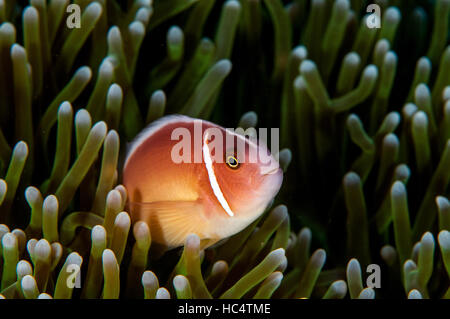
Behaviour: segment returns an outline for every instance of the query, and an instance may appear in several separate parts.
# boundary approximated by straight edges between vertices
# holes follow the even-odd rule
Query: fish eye
[[[227,157],[226,162],[229,167],[233,169],[237,169],[239,167],[239,163],[235,156],[230,155],[228,156]]]

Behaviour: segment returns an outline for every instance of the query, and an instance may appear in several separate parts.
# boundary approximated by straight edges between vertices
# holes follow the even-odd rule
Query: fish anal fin
[[[152,240],[171,248],[177,247],[183,245],[186,237],[191,233],[195,233],[202,239],[208,234],[209,228],[209,221],[205,216],[203,210],[203,205],[198,201],[162,201],[158,202],[141,203],[133,202],[129,202],[129,208],[133,222],[141,220],[147,223],[150,229]]]
[[[214,245],[220,241],[220,238],[205,238],[200,241],[200,250],[203,250],[213,246]]]

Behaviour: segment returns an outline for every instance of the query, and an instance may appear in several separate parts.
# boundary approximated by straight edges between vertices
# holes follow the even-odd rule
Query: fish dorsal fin
[[[169,115],[162,117],[146,126],[131,142],[127,143],[125,160],[124,163],[124,167],[125,167],[127,160],[137,148],[144,141],[150,137],[161,128],[172,123],[177,122],[189,122],[194,120],[194,119],[184,115],[174,114],[173,115]]]
[[[135,221],[141,220],[147,223],[150,229],[152,240],[171,248],[183,245],[186,237],[191,233],[195,233],[202,239],[209,239],[208,235],[210,228],[208,219],[203,212],[203,206],[200,201],[160,201],[158,202],[142,203],[130,202],[129,205],[132,217]],[[212,238],[214,243],[217,239]]]

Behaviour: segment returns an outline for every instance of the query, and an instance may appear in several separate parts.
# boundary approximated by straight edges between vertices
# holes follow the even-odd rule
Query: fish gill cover
[[[271,0],[140,0],[136,1],[0,0],[0,265],[2,298],[377,298],[450,298],[450,204],[449,199],[450,161],[450,89],[449,0],[424,1],[302,0],[291,1]],[[210,120],[226,127],[280,127],[281,142],[280,163],[285,172],[284,184],[273,206],[247,228],[216,247],[201,251],[198,235],[187,236],[184,247],[154,259],[150,229],[144,221],[132,224],[126,208],[127,192],[121,181],[121,162],[126,145],[146,124],[173,112]],[[365,279],[382,268],[381,283]]]

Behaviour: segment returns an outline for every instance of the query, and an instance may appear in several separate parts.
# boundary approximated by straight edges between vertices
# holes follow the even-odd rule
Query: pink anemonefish
[[[190,233],[198,234],[202,242],[202,248],[206,248],[221,240],[239,232],[260,216],[278,192],[282,184],[283,174],[278,162],[263,144],[210,122],[179,115],[168,115],[152,123],[140,133],[130,145],[123,166],[123,182],[129,194],[128,209],[134,222],[141,220],[149,224],[152,240],[168,248],[180,247]],[[264,161],[259,158],[251,161],[250,153],[255,151],[266,156]],[[184,137],[187,147],[180,152],[180,137]],[[181,155],[186,161],[179,163],[178,159],[174,160],[174,156]],[[237,153],[237,145],[245,145],[241,152]],[[227,141],[233,141],[232,148],[228,147]],[[222,143],[222,148],[216,147],[218,143]],[[189,134],[182,136],[180,132]]]

